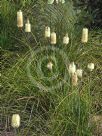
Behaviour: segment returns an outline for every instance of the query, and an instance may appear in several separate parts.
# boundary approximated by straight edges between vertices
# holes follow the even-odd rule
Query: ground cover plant
[[[63,4],[59,3],[59,4],[54,3],[50,5],[48,5],[47,1],[39,1],[35,4],[33,4],[32,8],[23,8],[26,16],[26,11],[29,16],[31,20],[32,28],[32,33],[25,33],[24,30],[19,30],[14,26],[15,31],[18,33],[12,36],[14,44],[17,44],[19,48],[16,48],[16,51],[11,52],[10,50],[8,51],[1,47],[2,54],[1,67],[2,71],[1,76],[2,78],[0,96],[0,135],[2,136],[6,135],[4,133],[20,136],[86,136],[90,136],[97,135],[101,136],[102,132],[100,126],[102,118],[102,87],[101,83],[102,65],[102,29],[94,30],[89,30],[89,38],[88,42],[83,44],[81,41],[82,29],[84,25],[79,26],[78,22],[78,18],[71,2],[67,2]],[[69,66],[73,60],[78,70],[80,67],[83,71],[83,75],[82,78],[78,78],[78,84],[75,86],[73,85],[72,78],[69,72]],[[50,26],[51,30],[57,32],[57,41],[56,45],[51,45],[50,40],[45,39],[44,34],[45,26]],[[21,123],[20,127],[15,131],[11,124],[11,119],[13,114],[19,114],[21,118]],[[69,37],[70,41],[68,45],[63,45],[63,36],[68,32]],[[86,67],[90,63],[95,63],[95,67],[92,72]],[[51,70],[47,67],[50,61],[53,65]],[[11,41],[9,44],[13,43]],[[20,45],[22,49],[20,50]]]

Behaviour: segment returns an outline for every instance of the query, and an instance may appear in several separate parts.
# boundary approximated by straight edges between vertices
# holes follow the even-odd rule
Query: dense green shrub
[[[62,45],[62,49],[64,53],[66,53],[69,60],[75,60],[76,64],[80,64],[84,71],[82,80],[79,79],[79,84],[76,88],[71,86],[69,78],[67,68],[66,73],[67,76],[62,87],[49,91],[47,89],[54,85],[55,80],[54,82],[50,80],[50,84],[47,84],[46,78],[42,78],[41,70],[44,71],[44,76],[48,77],[56,75],[54,71],[50,72],[46,70],[46,65],[44,61],[44,65],[40,65],[41,60],[50,53],[56,58],[57,65],[54,65],[54,69],[56,69],[56,72],[60,75],[62,82],[64,78],[62,74],[63,70],[64,63],[61,57],[58,53],[49,51],[42,52],[41,50],[42,44],[40,47],[36,46],[36,48],[40,49],[40,52],[36,55],[36,49],[33,51],[35,55],[31,59],[32,63],[30,68],[32,76],[38,83],[42,83],[43,88],[38,87],[36,83],[31,81],[28,75],[27,68],[29,61],[30,53],[29,51],[21,56],[17,57],[15,56],[16,59],[14,63],[14,58],[13,54],[9,55],[9,53],[3,52],[2,56],[3,56],[4,61],[2,61],[4,67],[3,68],[2,80],[0,96],[0,111],[2,126],[2,130],[8,130],[12,131],[11,125],[10,123],[10,119],[13,113],[19,113],[21,117],[21,126],[19,130],[19,135],[42,136],[74,136],[91,136],[92,131],[90,130],[89,123],[89,118],[91,115],[102,114],[102,110],[101,78],[101,73],[102,69],[101,64],[102,50],[100,42],[101,40],[101,35],[102,31],[94,32],[90,33],[90,38],[88,44],[84,45],[82,49],[80,42],[72,41],[74,44],[70,43],[67,48]],[[88,62],[92,62],[95,63],[95,69],[90,75],[86,68]],[[56,81],[60,81],[59,77]],[[13,64],[9,66],[8,63]]]
[[[81,9],[82,13],[82,19],[83,17],[82,22],[83,23],[88,26],[93,27],[99,27],[97,28],[102,27],[102,0],[73,0],[74,3],[76,7],[77,8]]]
[[[101,64],[102,50],[101,46],[102,42],[101,35],[102,31],[101,30],[89,32],[89,39],[88,43],[84,44],[80,43],[81,39],[81,27],[86,24],[81,23],[81,26],[77,25],[79,22],[73,9],[72,3],[68,2],[63,5],[48,5],[43,1],[40,0],[31,2],[31,0],[17,1],[16,0],[10,1],[2,0],[2,12],[1,16],[2,24],[2,36],[6,33],[6,38],[2,38],[2,48],[15,49],[14,46],[16,46],[16,50],[20,49],[24,50],[23,47],[28,49],[27,52],[17,52],[12,53],[8,51],[2,50],[2,62],[2,82],[0,86],[1,91],[0,92],[0,127],[1,125],[0,131],[13,131],[13,128],[11,128],[11,116],[15,113],[19,113],[21,117],[21,125],[18,131],[18,135],[23,136],[79,136],[92,136],[92,132],[90,128],[89,122],[90,116],[94,115],[101,114],[102,112],[101,75],[102,68]],[[24,31],[18,31],[16,25],[16,12],[20,7],[24,12],[25,20],[28,15],[32,25],[32,33],[28,34],[25,34]],[[68,70],[69,61],[75,61],[77,66],[83,69],[83,78],[78,80],[78,86],[72,86]],[[45,40],[44,35],[44,31],[45,25],[49,25],[51,28],[51,30],[55,29],[57,36],[58,40],[56,46],[49,46],[49,41]],[[67,31],[68,31],[70,39],[68,46],[64,46],[62,43],[62,38]],[[95,68],[91,73],[87,69],[87,64],[91,62],[95,63]],[[54,67],[52,71],[47,70],[47,65],[50,60],[54,62]],[[53,88],[58,82],[59,84],[61,80],[63,84],[57,88]],[[56,76],[57,74],[57,78],[53,80],[50,80],[51,78]],[[59,54],[61,50],[63,54]]]

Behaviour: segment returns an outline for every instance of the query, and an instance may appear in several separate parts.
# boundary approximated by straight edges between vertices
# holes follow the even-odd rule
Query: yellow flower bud
[[[23,14],[21,10],[20,9],[17,13],[17,26],[20,28],[24,27],[23,26]]]
[[[56,44],[57,40],[56,39],[56,34],[57,33],[53,32],[51,34],[51,44],[54,44],[52,45]]]
[[[94,66],[95,68],[94,63],[89,63],[87,66],[87,67],[90,71],[94,70]]]
[[[50,27],[46,26],[48,27],[45,27],[45,38],[50,38]]]
[[[27,19],[27,23],[25,25],[25,32],[31,32],[31,23],[30,25],[29,19]]]
[[[67,33],[63,38],[63,44],[67,45],[69,42],[69,38]]]
[[[20,124],[20,118],[19,114],[13,114],[12,117],[11,124],[13,128],[19,128]]]
[[[76,72],[77,76],[80,78],[82,78],[83,70],[81,69],[77,69]]]
[[[50,62],[47,64],[47,68],[50,70],[52,70],[53,64],[54,63]]]
[[[87,28],[83,28],[82,33],[82,43],[87,43],[88,41],[88,29]]]
[[[72,62],[71,64],[70,62],[69,69],[68,70],[70,75],[73,75],[74,74],[76,70],[76,66],[74,62]]]

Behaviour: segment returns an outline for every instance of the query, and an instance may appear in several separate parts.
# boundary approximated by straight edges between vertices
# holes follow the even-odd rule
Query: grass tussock
[[[89,30],[89,39],[88,43],[84,44],[81,43],[81,33],[83,25],[82,23],[80,27],[79,18],[74,10],[73,4],[70,2],[66,2],[66,4],[53,5],[49,5],[44,1],[33,1],[33,5],[31,0],[25,0],[20,2],[16,1],[9,1],[1,0],[2,6],[1,18],[2,22],[1,41],[1,76],[2,80],[0,86],[0,135],[4,135],[1,133],[15,133],[15,130],[11,126],[11,120],[12,114],[19,114],[21,118],[21,125],[16,132],[18,136],[93,136],[95,129],[95,135],[98,135],[99,129],[101,125],[97,120],[101,120],[102,112],[102,87],[101,83],[102,67],[102,30]],[[16,11],[21,8],[24,12],[25,20],[28,16],[32,25],[32,32],[28,34],[25,33],[23,29],[20,31],[15,27],[16,21]],[[78,86],[73,86],[71,78],[68,69],[69,64],[74,61],[77,67],[83,70],[83,77],[78,79]],[[49,40],[45,40],[44,35],[44,30],[45,26],[51,26],[51,31],[55,31],[57,34],[57,44],[53,46],[52,44],[51,46]],[[62,40],[67,31],[70,39],[69,45],[65,46],[63,45]],[[88,63],[92,63],[91,62],[95,64],[95,69],[90,72],[87,67]],[[51,71],[47,68],[47,64],[50,62],[54,63]]]
[[[84,135],[91,136],[92,134],[91,127],[89,123],[90,116],[94,115],[101,114],[102,103],[101,98],[102,98],[101,89],[101,69],[102,71],[101,62],[101,54],[102,52],[99,40],[100,35],[96,37],[90,34],[91,36],[90,40],[88,44],[79,49],[79,45],[71,46],[71,44],[67,47],[61,49],[67,54],[69,62],[74,60],[77,65],[79,64],[84,71],[82,80],[79,78],[79,83],[77,87],[73,87],[70,81],[70,76],[68,75],[68,71],[64,64],[60,62],[61,57],[58,52],[45,51],[43,52],[40,51],[39,55],[37,54],[35,49],[31,49],[34,53],[32,59],[30,67],[32,77],[40,84],[37,84],[31,81],[27,73],[27,65],[31,56],[31,52],[28,52],[20,57],[16,56],[17,60],[12,64],[14,55],[10,60],[11,64],[10,67],[6,67],[7,59],[9,62],[9,57],[3,54],[4,61],[2,62],[5,67],[4,71],[1,76],[2,76],[1,92],[0,101],[0,105],[1,122],[2,126],[1,130],[7,130],[12,131],[10,123],[12,113],[19,113],[21,117],[21,128],[17,131],[21,135],[32,135],[30,136],[37,135],[52,136],[64,135],[62,136],[73,135],[80,136]],[[66,80],[62,86],[58,88],[53,89],[49,91],[47,89],[52,87],[52,85],[56,85],[55,81],[50,81],[46,81],[46,77],[45,79],[41,77],[41,69],[48,79],[49,77],[54,76],[54,72],[62,72],[61,78],[61,82],[64,78],[63,69],[60,68],[60,64],[66,71],[66,76],[67,74]],[[43,62],[41,58],[42,58],[46,55],[44,54],[52,56],[56,59],[57,65],[55,65],[55,71],[44,73],[48,60]],[[90,62],[95,63],[95,69],[90,73],[87,69],[87,64]],[[37,85],[43,85],[44,88],[40,87]],[[41,60],[41,64],[38,68],[38,62],[39,64]],[[98,40],[93,41],[93,37]],[[59,82],[59,78],[55,80]],[[71,53],[68,51],[71,50]]]

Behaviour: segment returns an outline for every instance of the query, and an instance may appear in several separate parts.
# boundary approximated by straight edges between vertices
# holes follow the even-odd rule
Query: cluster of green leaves
[[[92,0],[73,0],[73,1],[75,5],[76,9],[80,9],[77,11],[81,11],[82,16],[81,16],[82,18],[80,19],[81,23],[84,23],[84,25],[96,28],[102,28],[102,7],[101,9],[102,1],[100,0],[94,0],[96,1]]]
[[[2,129],[6,129],[12,130],[10,126],[10,120],[13,113],[19,113],[21,117],[21,126],[18,132],[21,135],[32,135],[30,136],[37,135],[56,136],[60,135],[65,136],[70,135],[83,136],[81,135],[88,136],[92,135],[91,129],[89,125],[89,117],[94,114],[102,113],[101,108],[102,108],[101,81],[101,69],[102,71],[101,62],[102,52],[101,48],[100,41],[101,32],[91,32],[90,35],[90,39],[88,44],[83,46],[77,41],[73,41],[73,46],[71,42],[67,47],[60,47],[68,56],[69,60],[73,60],[84,69],[83,81],[79,81],[78,87],[72,87],[70,83],[69,77],[68,75],[65,83],[62,87],[55,89],[50,92],[43,88],[37,87],[36,84],[31,82],[27,73],[27,66],[30,55],[31,55],[29,51],[18,59],[17,63],[11,67],[6,69],[6,70],[2,76],[2,80],[0,101],[0,105],[1,122],[5,125],[3,125]],[[36,71],[39,72],[36,66],[39,62],[38,58],[42,58],[50,53],[44,51],[44,53],[40,53],[36,55],[32,58],[31,69],[31,73],[33,77],[38,81],[36,82],[42,83],[41,79],[41,74],[39,73],[40,77],[35,74]],[[90,62],[95,62],[95,69],[90,76],[86,69],[87,63]],[[62,61],[61,63],[56,66],[57,72],[58,73],[64,65]],[[53,56],[56,56],[57,61],[61,60],[61,56],[53,53]],[[44,71],[46,68],[46,64],[39,68]],[[47,77],[51,76],[48,71],[46,74]],[[46,81],[43,81],[46,89],[46,84],[48,85]],[[28,43],[28,44],[30,48],[30,43]],[[34,52],[36,50],[31,50]],[[40,49],[40,45],[38,48]],[[95,40],[94,42],[93,37]],[[63,75],[62,78],[63,81]]]
[[[16,17],[17,12],[19,9],[23,9],[21,10],[25,9],[25,6],[27,10],[29,6],[30,8],[31,0],[24,0],[20,1],[16,0],[18,1],[12,0],[14,1],[8,0],[9,1],[5,0],[1,0],[0,5],[1,5],[0,8],[1,6],[0,11],[1,11],[0,18],[1,22],[0,23],[1,23],[0,32],[0,46],[4,49],[16,50],[20,49],[19,46],[15,40],[14,36],[15,37],[19,37],[23,36],[19,34],[21,33],[18,33]]]
[[[11,35],[11,31],[8,31],[13,38],[11,38],[11,42],[14,40],[14,45],[21,46],[27,49],[28,51],[21,54],[17,52],[17,55],[11,54],[8,52],[3,51],[2,54],[2,80],[0,96],[0,119],[2,127],[0,131],[7,130],[12,131],[10,122],[12,114],[16,113],[20,114],[21,118],[21,126],[18,130],[19,135],[30,136],[69,136],[73,135],[78,136],[91,136],[92,134],[91,128],[89,125],[89,121],[90,115],[97,114],[101,114],[102,112],[101,77],[101,71],[102,69],[101,64],[102,50],[101,46],[102,42],[101,35],[102,31],[92,31],[89,36],[89,41],[86,45],[82,45],[81,40],[81,27],[77,26],[78,20],[74,11],[72,3],[68,2],[63,5],[62,4],[56,5],[49,5],[44,1],[39,0],[31,2],[30,0],[22,1],[19,6],[17,3],[17,7],[14,6],[15,14],[12,18],[16,20],[16,9],[21,8],[24,12],[25,19],[28,15],[32,25],[32,33],[28,34],[25,34],[24,31],[17,31],[13,21],[8,21],[9,29],[13,30],[13,25],[16,32],[16,35]],[[46,25],[50,26],[52,31],[56,30],[57,36],[57,43],[55,47],[63,51],[67,56],[69,61],[73,61],[84,70],[83,79],[79,80],[79,84],[77,87],[73,87],[70,82],[70,78],[68,74],[68,71],[63,62],[63,55],[59,55],[59,52],[54,52],[42,51],[41,49],[44,45],[47,48],[50,42],[44,39],[44,29]],[[47,90],[46,86],[50,87],[55,85],[56,82],[48,82],[42,78],[41,71],[42,70],[45,76],[49,78],[55,74],[54,71],[60,74],[59,78],[63,81],[64,77],[63,73],[66,74],[66,79],[61,87],[56,89],[56,88],[51,91]],[[56,59],[54,67],[53,73],[47,70],[46,65],[48,61],[44,61],[41,66],[39,60],[45,57],[47,58],[47,55],[49,55]],[[31,60],[32,61],[30,69],[32,76],[40,85],[43,83],[43,89],[42,86],[38,86],[35,82],[31,82],[30,78],[27,73],[27,66],[29,62],[29,58],[31,57],[31,52],[33,52],[34,56]],[[67,33],[65,32],[69,32],[70,42],[68,46],[64,46],[62,43],[63,36]],[[90,62],[95,63],[95,69],[90,76],[86,69],[87,65]],[[38,49],[42,52],[40,52],[36,55],[36,49]],[[13,3],[14,3],[19,2],[14,0]],[[9,46],[10,43],[5,42]],[[23,1],[23,6],[20,6]],[[7,31],[6,27],[2,26]],[[11,8],[11,5],[7,6]],[[13,24],[10,26],[10,22]],[[66,73],[64,72],[66,68]],[[2,18],[7,16],[5,15]]]

